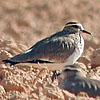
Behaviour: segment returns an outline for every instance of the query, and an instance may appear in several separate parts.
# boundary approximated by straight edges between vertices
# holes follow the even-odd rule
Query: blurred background
[[[100,37],[100,27],[99,23],[100,17],[100,1],[98,0],[93,1],[93,0],[88,1],[86,0],[72,0],[74,1],[66,0],[49,0],[51,1],[45,0],[38,0],[40,1],[34,0],[0,0],[0,39],[2,39],[8,41],[13,41],[17,43],[18,44],[22,44],[28,47],[29,47],[32,45],[37,41],[58,31],[69,21],[77,21],[81,23],[87,30],[93,33],[93,36],[91,37],[87,35],[85,36],[86,42],[92,43],[87,46],[87,47],[92,45],[92,46],[97,48],[97,47],[100,43],[99,39]],[[93,45],[96,44],[95,46]]]
[[[77,21],[81,23],[84,27],[87,30],[93,33],[93,35],[92,36],[84,34],[83,34],[85,41],[85,50],[83,56],[85,56],[78,61],[82,62],[85,66],[96,65],[96,66],[100,65],[100,48],[100,0],[0,0],[0,60],[13,56],[27,49],[37,42],[38,41],[62,29],[63,26],[69,21]],[[11,71],[5,70],[10,74],[6,75],[4,71],[2,75],[2,73],[5,69],[5,65],[2,65],[3,70],[0,71],[0,75],[5,78],[10,77],[8,80],[12,79],[12,83],[14,81],[13,77],[17,78],[13,75],[14,73],[10,70]],[[42,99],[41,97],[41,100],[64,100],[65,97],[62,96],[62,99],[58,98],[58,94],[55,95],[50,92],[48,97],[48,93],[44,95],[47,96],[47,99]],[[12,91],[12,90],[9,90],[8,86],[5,85],[5,81],[2,79],[0,80],[3,80],[2,86],[4,86],[1,88],[4,88],[3,93],[9,95],[9,91]],[[33,90],[33,87],[31,87],[29,81],[29,89],[23,86],[26,91],[31,91],[32,88]],[[19,67],[15,69],[18,72],[25,72],[25,70],[19,68]],[[26,85],[20,79],[17,84],[22,84]],[[14,92],[16,90],[20,90],[20,87],[17,89],[13,87]],[[9,99],[11,99],[10,95],[5,97],[5,98],[9,97]],[[52,90],[54,91],[54,86],[52,86]],[[22,95],[19,99],[24,98]],[[33,100],[38,100],[39,98],[38,99],[39,96],[36,97],[38,98]],[[39,95],[40,92],[39,92],[35,95]],[[26,70],[30,71],[30,68]],[[23,74],[23,78],[25,75],[27,74]],[[29,93],[30,94],[26,93],[26,94],[31,95],[33,95]],[[16,99],[17,98],[18,96],[15,95]],[[31,79],[30,80],[35,76],[33,75]],[[98,75],[99,77],[100,73],[100,71]],[[8,90],[8,92],[4,90]],[[10,73],[12,73],[12,76],[11,75]],[[38,90],[34,91],[37,92]],[[13,93],[11,94],[14,96]],[[55,91],[58,92],[58,91],[59,90]],[[6,81],[9,83],[7,80]],[[28,97],[27,98],[30,100]],[[14,98],[12,99],[15,100]],[[55,98],[57,99],[52,99]]]

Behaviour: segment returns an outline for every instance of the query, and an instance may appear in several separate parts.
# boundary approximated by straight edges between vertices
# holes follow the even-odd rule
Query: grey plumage
[[[10,63],[12,65],[19,63],[25,63],[29,62],[34,63],[40,62],[41,64],[41,62],[50,63],[68,63],[66,62],[69,57],[75,52],[76,52],[76,48],[77,50],[79,49],[82,47],[82,51],[80,53],[80,49],[79,51],[79,55],[77,55],[74,59],[73,58],[71,62],[69,61],[68,61],[70,65],[70,63],[74,63],[80,56],[83,51],[84,46],[85,45],[81,43],[82,38],[83,39],[81,34],[79,33],[82,31],[83,27],[79,26],[82,24],[77,24],[77,22],[73,22],[75,23],[69,23],[69,24],[67,23],[65,27],[60,31],[51,36],[44,39],[38,42],[29,49],[27,50],[23,53],[17,55],[11,58],[9,58],[2,61],[5,63]],[[87,33],[89,33],[88,31]]]
[[[73,65],[69,66],[67,66],[65,70],[61,73],[62,78],[60,83],[59,86],[60,88],[68,91],[75,94],[76,95],[81,92],[86,92],[89,96],[93,97],[100,96],[100,81],[92,79],[91,79],[84,77],[83,73],[80,71],[79,70],[79,66]],[[69,69],[70,68],[72,69]]]

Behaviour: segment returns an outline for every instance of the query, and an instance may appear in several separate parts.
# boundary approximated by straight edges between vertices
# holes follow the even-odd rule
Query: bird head
[[[80,66],[77,64],[73,64],[75,65],[71,65],[65,66],[64,72],[81,72],[82,71]]]
[[[74,64],[72,65],[68,65],[64,67],[64,69],[61,74],[63,75],[61,77],[63,78],[67,76],[67,77],[72,76],[78,75],[81,76],[85,76],[86,72],[85,73],[86,69],[83,67],[82,67],[78,64]]]
[[[66,24],[64,28],[65,29],[69,27],[74,29],[75,30],[82,31],[84,33],[90,34],[91,35],[93,33],[86,31],[88,30],[85,30],[81,24],[77,22],[70,22],[66,23]]]

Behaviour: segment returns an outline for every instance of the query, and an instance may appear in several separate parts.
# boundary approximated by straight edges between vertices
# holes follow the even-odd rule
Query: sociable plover
[[[80,93],[80,92],[84,92],[86,93],[91,97],[93,97],[100,96],[100,81],[98,80],[90,79],[84,76],[82,69],[79,65],[73,64],[75,65],[70,65],[66,66],[66,69],[62,71],[63,72],[58,75],[62,78],[61,79],[59,83],[59,86],[61,89],[69,91],[69,92],[74,94],[76,95]]]
[[[46,67],[51,70],[60,70],[64,67],[61,66],[70,65],[71,65],[75,63],[76,61],[81,55],[83,51],[84,47],[84,40],[81,33],[83,32],[84,33],[91,34],[90,32],[86,31],[80,23],[76,22],[68,22],[61,31],[58,32],[42,40],[41,40],[34,45],[30,48],[24,52],[13,57],[7,59],[1,60],[5,63],[9,63],[11,65],[19,64],[21,63],[25,64],[27,63],[31,64],[35,66]]]

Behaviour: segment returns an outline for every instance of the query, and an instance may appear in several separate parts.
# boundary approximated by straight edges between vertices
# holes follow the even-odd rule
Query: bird
[[[46,67],[51,70],[61,70],[64,68],[61,66],[70,65],[71,65],[75,63],[81,55],[83,53],[84,47],[84,41],[83,37],[81,33],[83,32],[84,33],[91,34],[91,32],[89,32],[83,28],[83,27],[79,22],[75,21],[70,21],[65,24],[64,28],[54,34],[43,39],[39,41],[27,50],[10,58],[4,59],[1,61],[6,64],[9,63],[12,67],[12,65],[21,64],[26,64],[26,63],[35,65],[41,67]]]
[[[59,88],[63,90],[65,90],[73,94],[77,95],[81,92],[83,92],[87,93],[89,97],[94,97],[94,98],[98,96],[100,96],[100,82],[99,80],[91,79],[84,76],[86,75],[84,75],[81,67],[77,64],[72,64],[74,65],[70,65],[66,66],[66,67],[59,75],[59,76],[61,79],[59,83]]]

